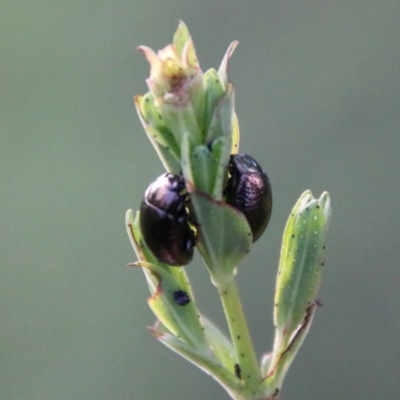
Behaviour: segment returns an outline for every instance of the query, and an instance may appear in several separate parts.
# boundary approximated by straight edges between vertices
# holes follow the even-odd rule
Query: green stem
[[[244,391],[243,395],[247,394],[246,398],[256,398],[262,394],[260,384],[262,378],[256,355],[253,346],[240,299],[236,282],[233,282],[227,290],[219,290],[219,294],[222,302],[232,341],[236,352],[238,367],[234,369],[236,374],[243,381],[244,387]]]

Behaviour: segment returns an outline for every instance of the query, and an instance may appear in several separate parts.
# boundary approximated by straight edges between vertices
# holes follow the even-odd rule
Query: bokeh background
[[[328,238],[326,267],[320,297],[324,305],[317,313],[311,332],[286,378],[281,398],[286,400],[395,399],[400,391],[400,271],[400,177],[400,3],[396,1],[230,1],[224,0],[176,1],[29,1],[1,0],[0,9],[0,400],[78,400],[229,399],[215,381],[155,341],[145,328],[155,321],[146,303],[148,292],[142,272],[125,265],[136,260],[124,228],[125,209],[138,207],[146,187],[163,169],[144,133],[133,106],[132,95],[145,92],[149,66],[135,47],[143,43],[157,49],[169,43],[180,19],[184,20],[192,33],[203,70],[218,66],[227,46],[234,39],[241,41],[231,62],[230,75],[236,89],[237,109],[242,133],[241,150],[254,156],[267,171],[273,184],[274,210],[269,228],[240,268],[238,280],[258,355],[270,349],[272,341],[272,301],[281,237],[287,216],[302,190],[311,189],[316,196],[326,189],[332,195],[333,215]],[[201,311],[225,328],[217,297],[199,258],[187,267]]]

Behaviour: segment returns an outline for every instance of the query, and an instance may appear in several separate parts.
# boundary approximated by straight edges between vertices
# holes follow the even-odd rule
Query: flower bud
[[[324,264],[325,238],[330,218],[331,211],[329,194],[325,191],[319,199],[315,199],[310,191],[305,191],[294,207],[286,225],[283,237],[283,241],[276,285],[274,317],[276,328],[282,335],[290,335],[299,325],[303,319],[308,305],[314,300],[321,281],[321,271]]]
[[[285,227],[278,273],[276,283],[274,311],[275,336],[273,352],[269,361],[269,369],[266,378],[272,386],[279,388],[288,368],[298,351],[309,329],[318,303],[315,298],[320,285],[322,269],[324,265],[326,232],[330,221],[331,210],[330,195],[326,192],[322,193],[319,199],[315,199],[310,191],[306,191],[300,197],[293,209]]]

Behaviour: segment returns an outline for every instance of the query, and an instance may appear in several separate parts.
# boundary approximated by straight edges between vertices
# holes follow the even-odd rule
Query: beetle
[[[195,243],[195,235],[189,224],[189,213],[187,208],[188,202],[188,196],[185,192],[185,183],[183,177],[170,173],[164,173],[155,180],[147,189],[141,204],[140,211],[140,226],[143,238],[146,244],[155,257],[160,261],[169,265],[180,266],[188,264],[192,260]]]
[[[266,173],[254,158],[246,154],[235,154],[230,156],[228,171],[230,175],[224,193],[226,197],[226,202],[236,208],[244,214],[250,226],[253,236],[253,243],[258,240],[266,228],[270,219],[272,208],[272,192],[270,182]]]

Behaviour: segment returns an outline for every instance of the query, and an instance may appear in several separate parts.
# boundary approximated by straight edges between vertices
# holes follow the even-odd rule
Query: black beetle
[[[188,264],[192,260],[195,243],[195,235],[189,225],[187,206],[187,194],[185,194],[185,183],[182,177],[171,173],[165,173],[157,178],[146,190],[140,209],[140,226],[145,243],[156,258],[165,264],[179,266]]]
[[[259,164],[250,156],[246,154],[235,154],[230,156],[229,169],[230,176],[225,190],[226,202],[236,208],[244,214],[250,226],[253,236],[253,242],[259,239],[266,228],[270,219],[272,208],[272,192],[270,182],[268,177]]]

